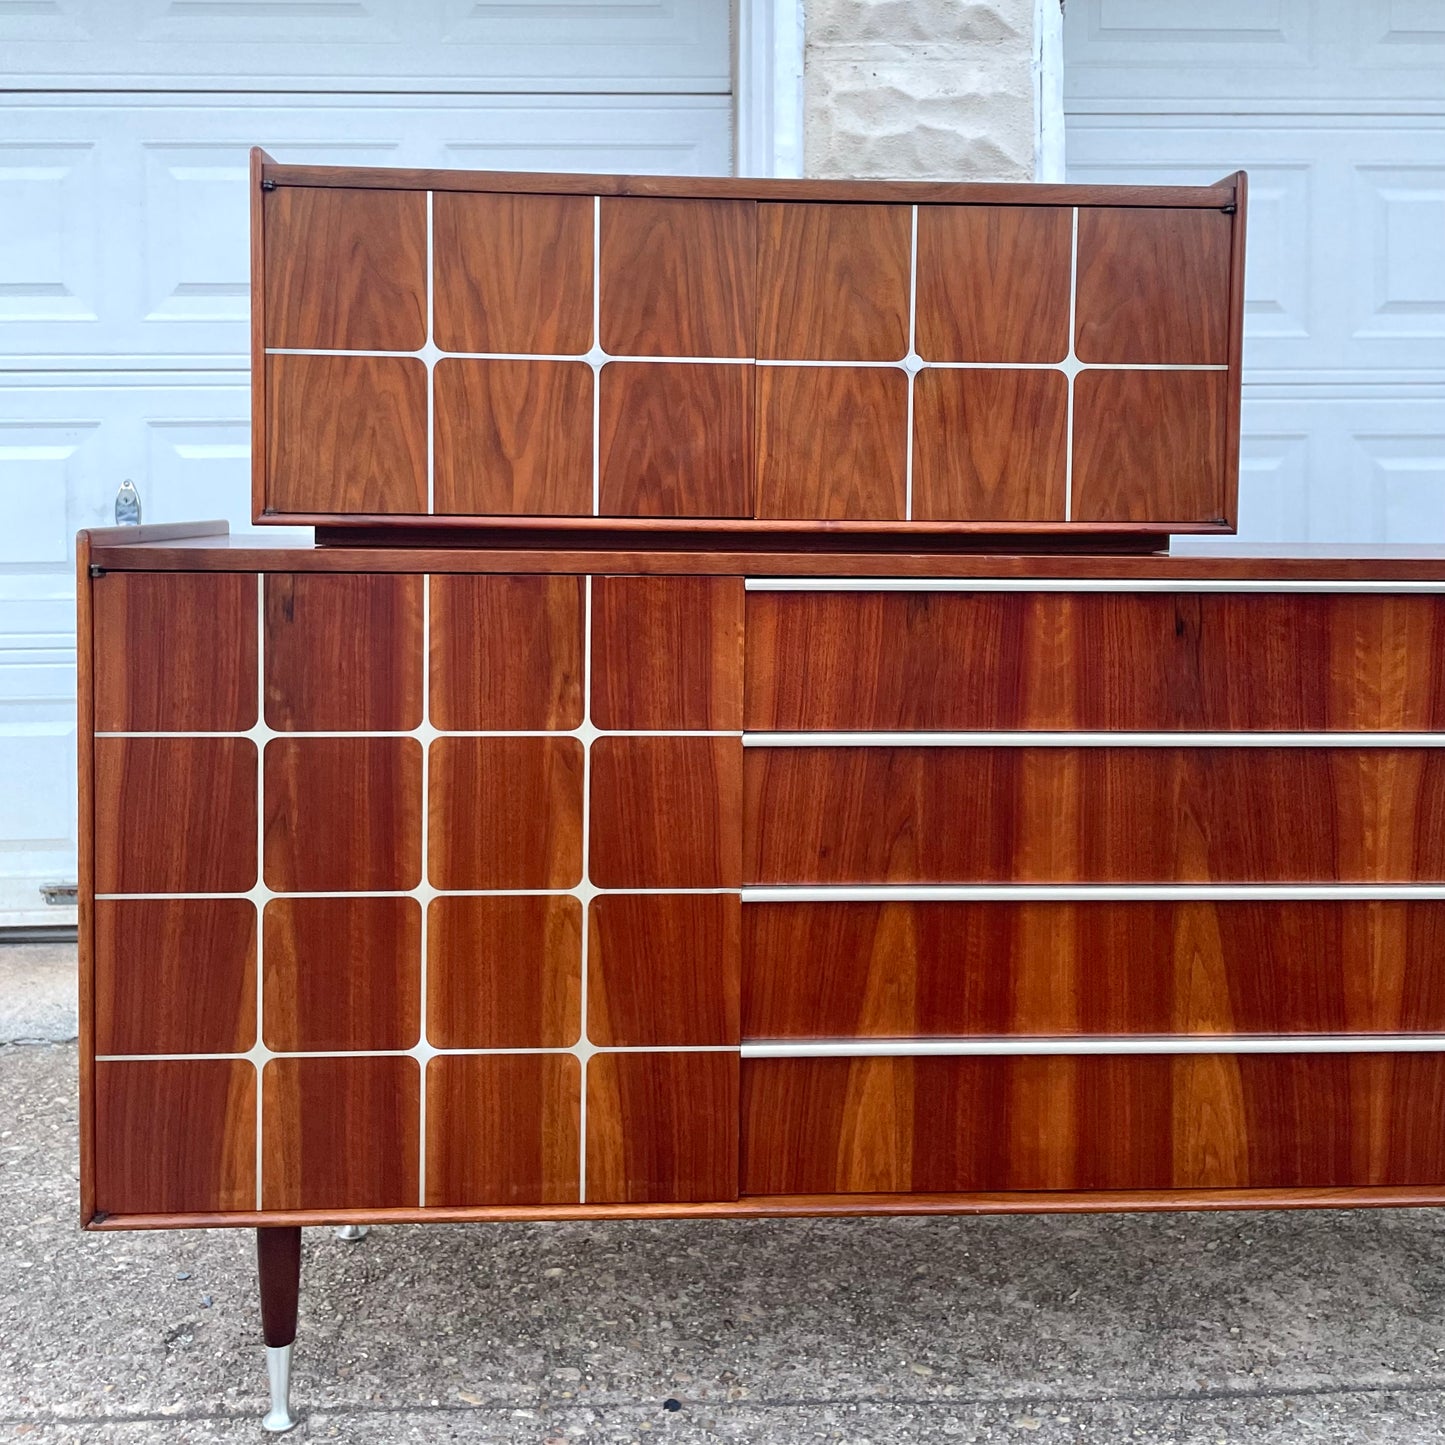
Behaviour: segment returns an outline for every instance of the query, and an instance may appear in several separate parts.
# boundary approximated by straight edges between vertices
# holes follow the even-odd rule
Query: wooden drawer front
[[[1445,881],[1445,753],[1425,748],[941,747],[749,747],[744,754],[744,877],[749,884]]]
[[[1420,664],[1445,652],[1445,599],[1430,595],[1265,593],[776,591],[749,591],[747,604],[746,726],[758,730],[1154,730],[1436,731],[1445,729],[1445,669]]]
[[[750,1039],[896,1037],[1445,1032],[1445,901],[1275,901],[751,903],[743,911],[743,1038]]]
[[[1339,1187],[1377,1185],[1438,1185],[1445,1180],[1445,1055],[1427,1054],[1303,1054],[901,1058],[749,1059],[742,1066],[742,1189],[746,1195],[856,1193]]]
[[[88,1043],[96,1067],[93,1193],[99,1208],[129,1214],[671,1202],[736,1197],[739,1057],[743,579],[313,573],[202,577],[207,586],[115,572],[95,579],[94,611],[142,622],[175,647],[117,633],[94,659],[101,736],[94,740],[96,888]]]

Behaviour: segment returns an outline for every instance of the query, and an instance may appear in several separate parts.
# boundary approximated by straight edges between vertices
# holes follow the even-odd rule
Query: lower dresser
[[[94,1229],[254,1225],[275,1430],[286,1429],[303,1226],[424,1220],[1445,1204],[1445,558],[898,557],[269,547],[162,527],[80,536],[82,1223]]]
[[[912,576],[743,575],[758,559],[688,555],[266,548],[219,536],[149,538],[82,536],[83,1222],[98,1227],[636,1214],[870,1212],[1425,1202],[1445,1197],[1445,563],[1120,557],[900,559]]]

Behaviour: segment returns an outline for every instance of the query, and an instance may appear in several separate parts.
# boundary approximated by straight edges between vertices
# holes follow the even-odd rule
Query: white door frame
[[[795,177],[803,174],[804,40],[804,0],[734,0],[734,173],[746,177]]]

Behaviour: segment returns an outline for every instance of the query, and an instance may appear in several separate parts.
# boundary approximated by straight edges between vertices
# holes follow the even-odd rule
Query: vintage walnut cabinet
[[[724,529],[739,537],[784,531],[1092,533],[1233,530],[1237,474],[1245,183],[1242,173],[1206,188],[795,182],[373,170],[279,165],[258,151],[253,158],[254,503],[258,521],[531,528]]]
[[[216,523],[80,535],[82,1222],[92,1229],[255,1226],[276,1428],[285,1428],[302,1225],[419,1221],[1381,1205],[1445,1201],[1445,556],[1168,556],[1165,533],[1233,526],[1244,182],[1168,191],[510,177],[283,168],[256,157],[256,519],[317,523],[321,545],[230,536]]]

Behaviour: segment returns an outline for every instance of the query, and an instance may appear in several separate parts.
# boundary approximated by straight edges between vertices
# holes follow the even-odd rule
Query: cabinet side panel
[[[95,1215],[94,952],[94,785],[93,781],[94,729],[94,668],[89,533],[81,531],[76,540],[77,655],[77,747],[78,863],[77,886],[78,924],[78,1036],[80,1189],[80,1223],[87,1226]]]

